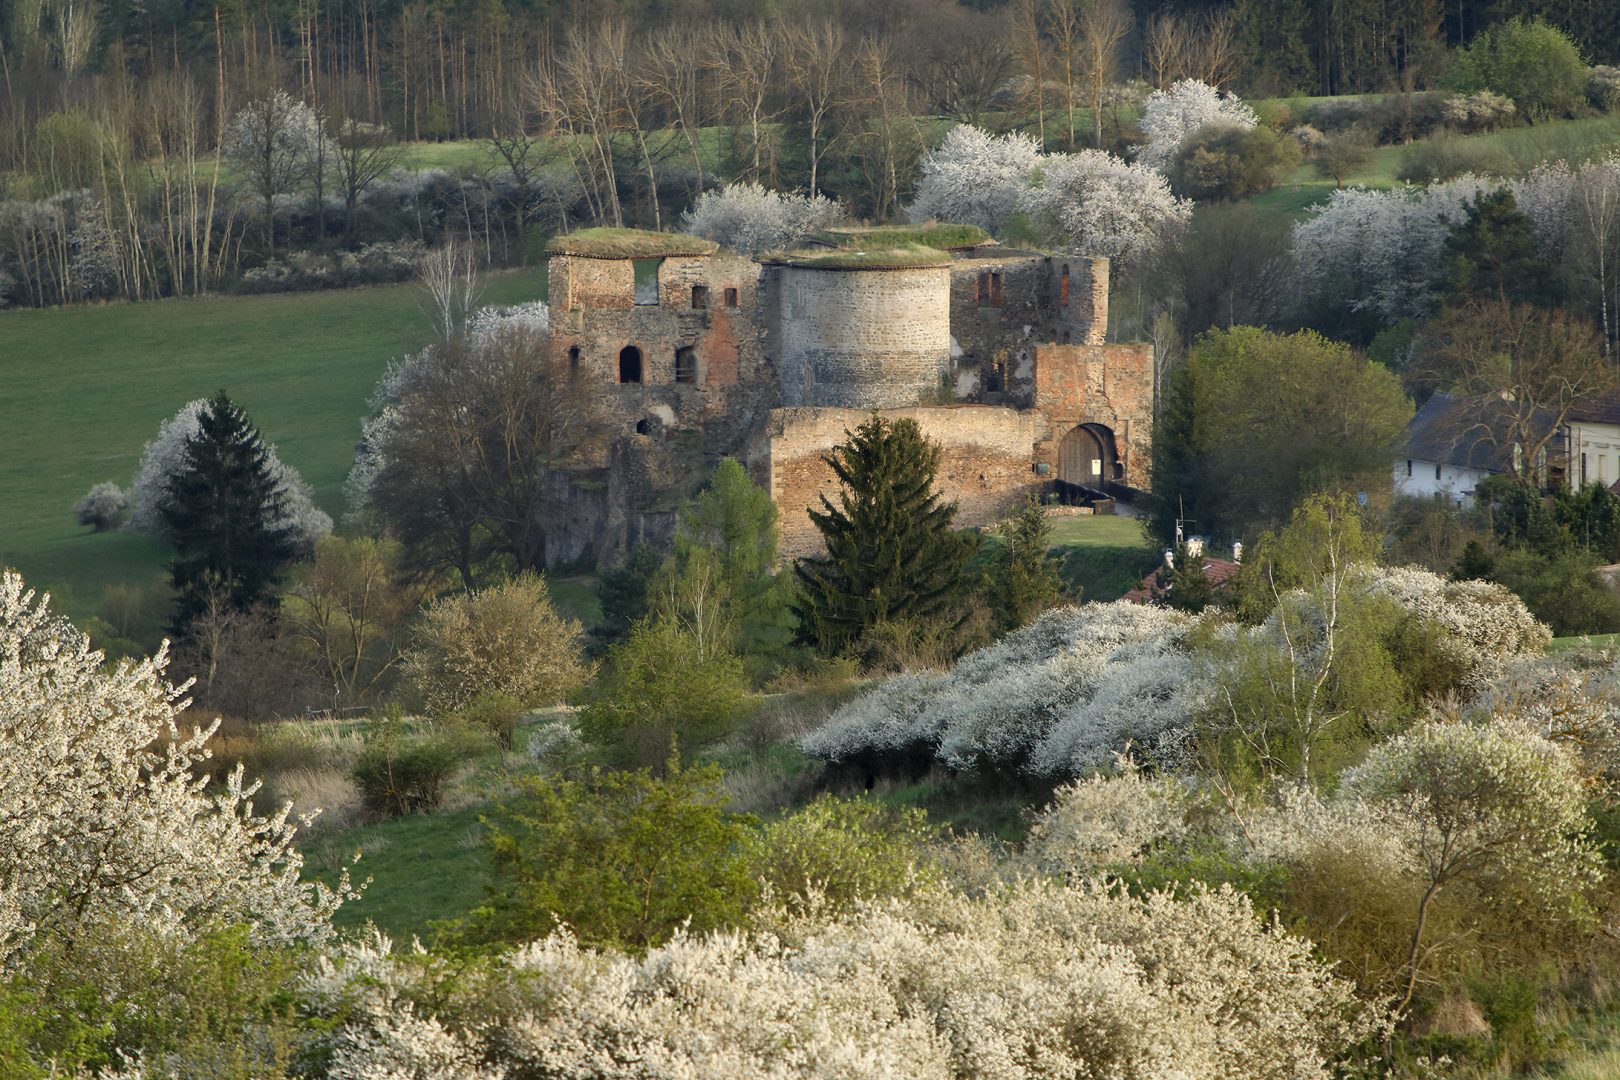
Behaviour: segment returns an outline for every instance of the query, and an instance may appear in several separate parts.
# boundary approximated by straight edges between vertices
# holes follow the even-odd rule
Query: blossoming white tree
[[[1162,172],[1168,166],[1183,142],[1188,136],[1206,127],[1218,126],[1248,129],[1256,126],[1258,119],[1253,109],[1234,95],[1221,93],[1207,83],[1186,78],[1174,84],[1167,90],[1155,90],[1148,98],[1143,108],[1140,126],[1148,141],[1138,150],[1137,162],[1149,168]]]
[[[967,123],[951,128],[940,145],[924,157],[916,198],[906,212],[913,222],[936,220],[980,226],[994,235],[1002,235],[1018,208],[1019,199],[1044,159],[1035,138],[1018,132],[997,136]]]
[[[1072,154],[1046,157],[1031,186],[1022,193],[1018,207],[1029,215],[1034,232],[1044,243],[1089,255],[1105,256],[1123,261],[1133,260],[1153,249],[1170,231],[1186,224],[1191,219],[1192,203],[1174,196],[1166,180],[1155,171],[1096,150],[1085,150]]]
[[[324,941],[331,935],[330,917],[349,891],[346,875],[337,891],[301,880],[302,862],[286,807],[265,817],[255,813],[250,801],[258,784],[245,784],[240,765],[221,788],[192,772],[208,755],[206,743],[217,725],[185,735],[178,726],[183,692],[164,682],[165,653],[139,663],[122,661],[109,672],[86,638],[26,588],[19,574],[9,571],[0,576],[0,837],[0,969],[15,965],[39,935],[70,942],[89,929],[135,928],[143,932],[182,937],[219,921],[249,923],[257,939],[265,942]]]
[[[735,251],[751,254],[796,246],[814,232],[838,223],[843,215],[835,201],[823,195],[784,193],[767,189],[757,182],[743,182],[704,192],[684,217],[683,226],[688,232],[717,242]]]
[[[252,190],[262,200],[266,244],[274,250],[274,209],[277,196],[294,191],[307,180],[322,161],[336,156],[328,150],[320,116],[314,108],[278,89],[244,106],[228,124],[219,150],[243,174]]]
[[[206,399],[197,399],[187,404],[161,426],[156,437],[145,446],[128,494],[130,509],[127,528],[163,536],[163,523],[159,508],[165,498],[170,481],[183,466],[185,443],[200,431],[199,416],[208,404]],[[332,518],[314,504],[311,489],[296,470],[282,461],[273,446],[267,446],[269,468],[281,497],[282,515],[273,525],[290,529],[299,549],[306,552],[312,550],[317,541],[332,532]]]

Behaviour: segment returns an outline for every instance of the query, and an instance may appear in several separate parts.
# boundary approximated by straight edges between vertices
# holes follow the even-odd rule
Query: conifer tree
[[[1048,550],[1051,527],[1038,500],[1031,495],[1023,501],[1006,534],[1006,545],[1001,551],[991,579],[991,597],[997,616],[1005,629],[1012,630],[1024,626],[1040,613],[1059,604],[1063,595],[1063,585],[1055,559]]]
[[[823,494],[821,511],[808,511],[826,543],[826,556],[802,560],[795,569],[802,592],[795,606],[801,639],[830,655],[851,650],[872,627],[897,620],[924,622],[947,616],[962,597],[967,582],[966,567],[976,549],[973,537],[952,530],[957,504],[942,502],[933,487],[941,453],[912,419],[889,420],[875,414],[824,458],[843,486],[836,504]]]
[[[296,550],[293,536],[282,521],[282,501],[262,438],[245,413],[220,390],[199,415],[199,431],[186,442],[181,467],[170,480],[159,512],[177,550],[169,571],[177,595],[174,631],[182,637],[190,621],[209,606],[211,595],[223,598],[232,608],[245,611],[263,600]]]

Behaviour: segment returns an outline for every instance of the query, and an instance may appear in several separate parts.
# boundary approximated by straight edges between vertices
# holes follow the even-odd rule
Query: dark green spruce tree
[[[849,652],[872,627],[901,620],[922,623],[949,617],[959,605],[969,585],[966,567],[976,550],[976,537],[953,530],[956,504],[942,502],[933,487],[941,453],[912,419],[889,420],[876,414],[824,458],[843,486],[836,503],[822,495],[822,510],[808,512],[825,540],[826,556],[802,560],[795,566],[801,594],[794,607],[801,640],[827,654]]]
[[[183,638],[191,621],[208,607],[211,596],[221,596],[233,609],[248,610],[265,599],[296,550],[289,528],[282,524],[282,501],[262,438],[245,413],[220,390],[199,415],[199,430],[185,444],[179,469],[171,477],[159,512],[177,551],[169,570],[176,597],[174,632]]]

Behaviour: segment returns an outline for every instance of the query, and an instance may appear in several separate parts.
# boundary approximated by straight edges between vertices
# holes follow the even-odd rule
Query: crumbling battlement
[[[1151,347],[1106,345],[1108,260],[1004,249],[950,225],[826,233],[807,251],[745,259],[700,238],[623,229],[587,230],[554,240],[550,265],[551,346],[593,387],[614,448],[600,492],[577,499],[568,552],[615,561],[633,540],[667,534],[678,497],[720,455],[745,456],[782,510],[783,554],[805,555],[817,542],[806,512],[832,481],[822,456],[874,410],[913,418],[942,446],[941,489],[959,505],[963,525],[994,521],[1030,490],[1072,494],[1148,485],[1154,386]],[[936,234],[949,252],[926,246]]]

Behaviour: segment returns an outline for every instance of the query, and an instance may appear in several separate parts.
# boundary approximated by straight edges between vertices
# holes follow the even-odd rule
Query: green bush
[[[1210,126],[1194,133],[1184,141],[1171,164],[1168,177],[1177,195],[1198,200],[1227,200],[1240,199],[1266,191],[1275,186],[1283,173],[1299,164],[1302,154],[1298,141],[1264,126],[1247,129],[1229,126]]]
[[[1445,135],[1438,136],[1415,143],[1403,152],[1396,178],[1408,183],[1425,184],[1452,179],[1463,174],[1496,175],[1508,171],[1510,163],[1499,149],[1476,142]]]
[[[672,744],[684,749],[704,745],[726,735],[748,706],[748,686],[741,661],[703,641],[698,635],[670,618],[638,623],[627,641],[609,651],[603,672],[579,715],[579,731],[587,741],[610,749],[625,763],[654,767],[669,755]]]
[[[438,732],[409,735],[401,733],[395,720],[366,747],[350,772],[368,812],[384,818],[431,811],[442,803],[445,785],[460,764],[463,749],[455,739]]]
[[[1531,22],[1514,19],[1478,34],[1458,55],[1449,79],[1454,89],[1466,93],[1488,90],[1506,96],[1532,123],[1572,114],[1585,103],[1589,72],[1575,44],[1565,32],[1538,19]]]
[[[476,697],[453,714],[454,719],[472,731],[488,735],[502,751],[513,749],[516,729],[526,709],[515,697],[498,692],[486,692]]]
[[[1552,558],[1530,551],[1519,550],[1501,553],[1497,558],[1491,577],[1518,595],[1533,614],[1548,625],[1556,637],[1620,632],[1620,598],[1595,571],[1597,560],[1592,556],[1578,553]]]
[[[747,847],[752,877],[769,888],[773,897],[793,910],[811,905],[813,895],[824,912],[845,911],[861,900],[908,895],[937,876],[927,860],[926,848],[935,834],[922,809],[891,809],[869,798],[844,799],[823,795],[803,808],[768,825]]]
[[[759,889],[744,854],[752,819],[725,810],[728,799],[718,767],[684,770],[673,768],[661,779],[646,770],[611,773],[598,771],[581,780],[526,778],[520,795],[487,819],[486,845],[497,877],[488,900],[466,927],[471,938],[486,941],[529,941],[565,924],[587,945],[641,951],[666,941],[683,926],[694,934],[740,924]]]

